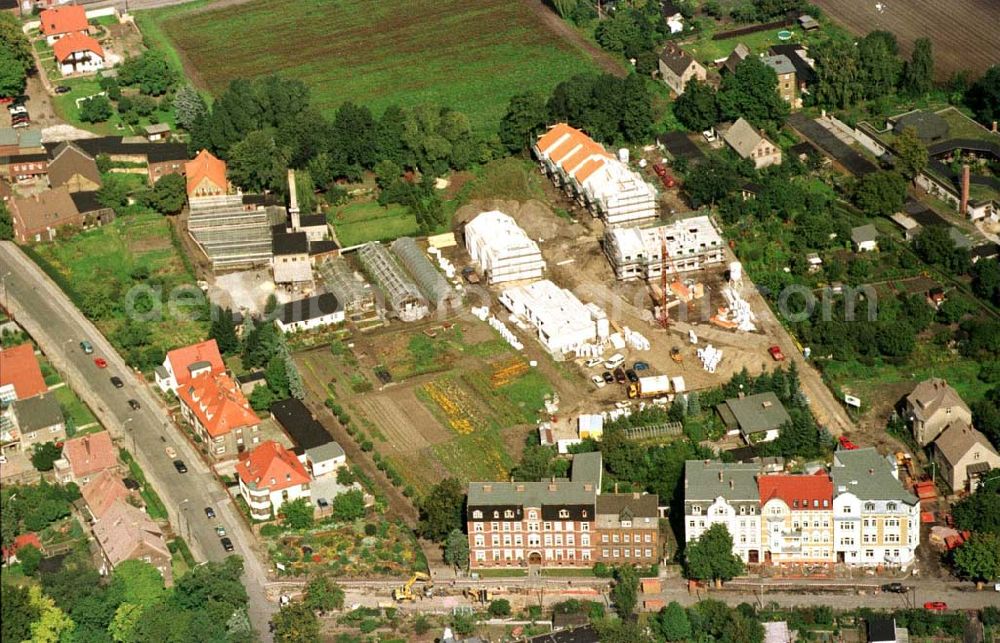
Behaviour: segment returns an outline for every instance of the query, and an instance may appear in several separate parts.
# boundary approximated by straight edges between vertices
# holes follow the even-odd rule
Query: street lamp
[[[135,443],[134,435],[132,431],[131,427],[128,426],[128,423],[134,420],[134,417],[129,417],[124,421],[122,425],[126,432],[129,437],[131,444],[131,449],[134,455],[136,450]]]

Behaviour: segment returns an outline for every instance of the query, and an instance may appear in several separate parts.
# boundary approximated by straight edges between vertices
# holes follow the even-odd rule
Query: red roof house
[[[183,417],[205,441],[212,445],[212,454],[218,458],[235,455],[245,443],[245,433],[256,431],[260,421],[250,406],[237,383],[225,373],[204,372],[198,375],[177,390]]]
[[[193,160],[186,163],[185,170],[188,197],[193,197],[225,195],[228,191],[227,172],[227,164],[203,148]]]
[[[28,545],[32,545],[40,551],[45,551],[37,533],[33,532],[17,535],[9,548],[3,548],[2,553],[4,561],[10,561],[10,559],[16,557],[17,552],[22,548]]]
[[[55,40],[70,34],[87,34],[89,27],[84,7],[79,5],[69,5],[45,10],[40,13],[40,25],[41,33],[47,37],[49,44],[53,44]]]
[[[833,492],[832,480],[825,471],[820,471],[813,475],[794,475],[782,474],[759,476],[758,484],[761,506],[774,498],[782,500],[791,510],[809,510],[829,508],[832,506]]]
[[[45,382],[35,355],[33,345],[28,342],[5,350],[0,350],[0,401],[7,403],[32,397],[47,392],[48,388]]]
[[[215,339],[210,339],[199,343],[169,351],[163,364],[155,370],[156,382],[164,392],[170,390],[176,392],[178,388],[190,382],[192,378],[203,373],[225,373],[225,366]]]
[[[72,481],[82,485],[86,484],[99,473],[107,469],[117,468],[117,450],[112,441],[110,434],[106,431],[101,432],[78,437],[66,441],[63,447],[62,458],[56,462],[56,479],[63,483]]]
[[[103,61],[105,54],[103,49],[98,41],[89,35],[76,33],[72,33],[61,38],[53,44],[53,50],[57,62],[63,63],[69,59],[75,54],[83,52],[88,52],[99,56]]]
[[[96,520],[104,516],[116,500],[128,501],[130,493],[123,483],[119,475],[113,469],[105,469],[93,477],[90,482],[81,487],[81,493],[91,513]]]
[[[277,514],[281,506],[285,502],[309,495],[309,487],[310,477],[303,464],[294,453],[288,450],[276,441],[268,441],[261,444],[237,463],[236,470],[240,480],[240,490],[254,517],[264,519]]]

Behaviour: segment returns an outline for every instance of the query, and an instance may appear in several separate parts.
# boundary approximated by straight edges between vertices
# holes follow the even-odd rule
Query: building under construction
[[[660,278],[665,267],[668,275],[701,269],[724,261],[724,242],[719,232],[708,216],[701,215],[680,219],[669,224],[623,228],[610,228],[605,232],[604,249],[618,280],[642,279],[647,280]]]
[[[271,226],[283,220],[286,216],[284,208],[279,206],[262,206],[252,203],[244,203],[243,194],[205,196],[190,200],[190,213],[188,221],[188,232],[212,263],[213,270],[238,269],[270,264],[272,256],[272,235]]]
[[[347,261],[342,257],[323,262],[316,267],[328,291],[335,295],[342,304],[347,318],[355,322],[372,320],[378,316],[377,293],[375,289],[348,265]]]
[[[461,307],[461,296],[445,279],[435,266],[430,262],[425,254],[419,247],[414,239],[409,237],[401,237],[393,242],[390,247],[405,268],[414,279],[420,291],[428,301],[433,303],[437,309],[456,310]]]
[[[358,249],[358,258],[365,273],[384,293],[388,306],[399,319],[405,322],[419,321],[429,314],[428,303],[417,286],[396,261],[386,247],[376,242],[369,242]]]

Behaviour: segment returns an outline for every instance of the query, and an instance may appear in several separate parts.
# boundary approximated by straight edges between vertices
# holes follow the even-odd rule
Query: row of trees
[[[848,37],[836,36],[816,45],[810,52],[814,56],[817,80],[814,95],[817,104],[829,107],[845,108],[863,100],[877,99],[898,92],[915,97],[926,95],[933,87],[934,62],[931,41],[927,38],[916,39],[911,59],[904,61],[900,58],[898,42],[892,33],[884,31],[873,31],[856,43]]]
[[[21,95],[25,89],[27,75],[34,67],[31,45],[23,31],[22,26],[13,13],[5,11],[0,14],[0,97],[15,97]]]
[[[756,57],[751,56],[739,63],[733,74],[725,74],[718,92],[709,84],[695,80],[688,83],[684,93],[674,102],[674,114],[683,125],[690,130],[699,132],[708,129],[721,121],[743,118],[756,127],[777,130],[783,123],[789,112],[789,104],[778,94],[778,79],[775,71]]]

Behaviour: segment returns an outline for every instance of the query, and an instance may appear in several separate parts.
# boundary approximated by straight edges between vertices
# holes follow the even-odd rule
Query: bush
[[[367,634],[372,632],[379,628],[379,621],[373,618],[367,618],[360,623],[359,628],[362,633]]]
[[[377,532],[377,528],[375,524],[371,523],[366,523],[364,526],[364,532],[366,536],[375,536]]]
[[[112,114],[112,106],[110,101],[104,96],[96,96],[81,102],[79,119],[84,122],[93,123],[108,121]]]
[[[280,526],[273,524],[265,524],[260,529],[260,535],[263,537],[272,537],[280,535],[282,533],[282,529]]]
[[[491,602],[488,608],[489,614],[494,617],[505,617],[511,615],[511,607],[510,602],[506,599],[498,599]]]
[[[613,569],[604,563],[598,562],[593,567],[593,573],[595,577],[602,578],[611,578],[613,575]]]

